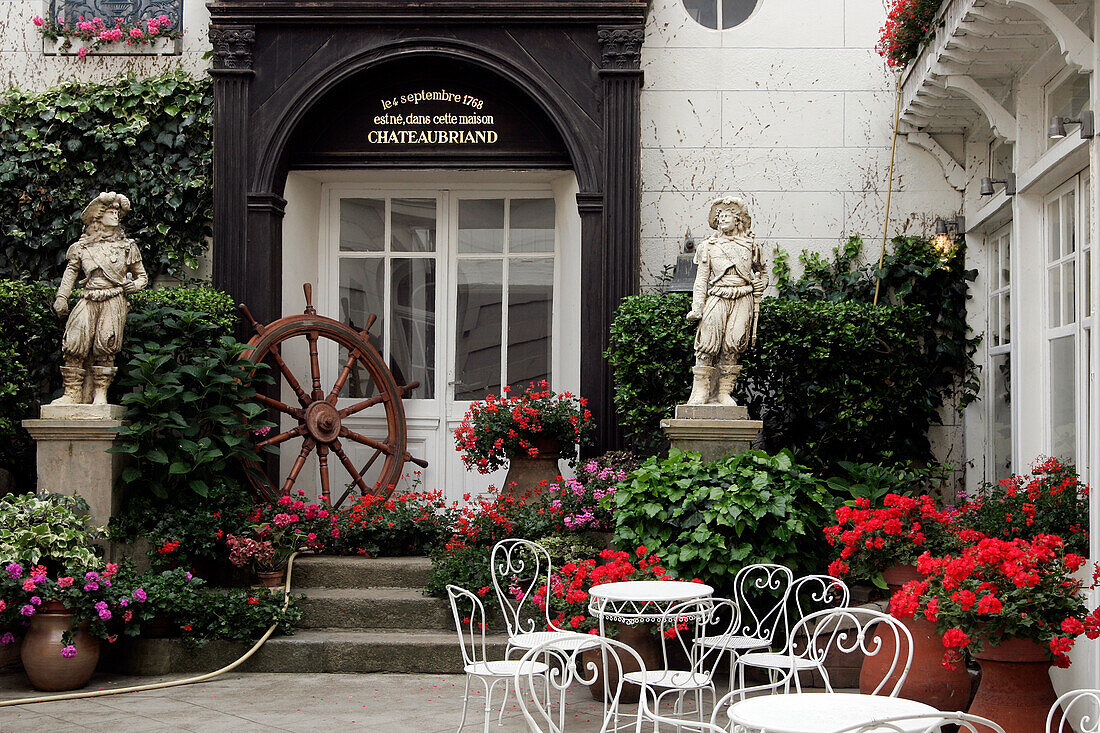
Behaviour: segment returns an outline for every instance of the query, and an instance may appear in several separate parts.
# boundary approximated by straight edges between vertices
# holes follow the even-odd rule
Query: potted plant
[[[591,415],[584,398],[578,398],[568,392],[558,394],[549,389],[548,383],[544,380],[536,384],[532,382],[522,394],[509,397],[510,387],[503,387],[504,396],[488,395],[485,400],[473,402],[454,434],[456,446],[466,467],[484,474],[509,466],[504,490],[515,495],[539,493],[559,476],[558,463],[559,457],[575,463],[579,446],[591,427]]]
[[[896,594],[906,582],[920,578],[914,563],[926,551],[945,553],[956,545],[957,537],[953,531],[953,513],[938,509],[929,495],[914,497],[890,493],[883,497],[881,506],[876,507],[865,497],[856,498],[853,506],[841,506],[836,509],[837,524],[825,529],[826,540],[838,551],[838,557],[829,565],[829,573],[838,577],[851,576],[868,579]],[[964,709],[970,695],[971,683],[965,668],[947,669],[941,665],[941,636],[932,623],[922,618],[909,616],[902,619],[910,631],[913,641],[912,664],[899,695],[926,703],[938,709]],[[871,690],[886,674],[893,650],[887,649],[888,653],[866,656],[861,672],[861,689]],[[875,635],[879,642],[888,646],[894,644],[890,635]]]
[[[551,508],[561,513],[563,528],[577,532],[585,531],[602,534],[606,544],[614,525],[611,509],[618,484],[627,478],[628,472],[622,468],[590,460],[578,466],[576,477],[552,483],[547,490]]]
[[[130,21],[120,17],[107,19],[81,16],[75,20],[35,16],[32,21],[44,41],[44,51],[49,54],[74,55],[83,60],[89,53],[128,54],[154,54],[175,53],[177,49],[176,41],[183,36],[183,28],[176,28],[172,20],[164,13]]]
[[[944,667],[958,667],[966,649],[980,662],[984,674],[969,712],[992,718],[1010,733],[1043,730],[1046,715],[1055,698],[1048,671],[1051,664],[1065,668],[1071,664],[1067,654],[1082,633],[1094,639],[1100,636],[1100,613],[1086,609],[1082,581],[1074,574],[1087,563],[1083,556],[1067,552],[1062,537],[1043,534],[1031,540],[981,537],[955,553],[936,558],[927,553],[918,558],[917,568],[926,578],[910,582],[891,599],[891,613],[900,618],[922,617],[935,624],[942,635]]]

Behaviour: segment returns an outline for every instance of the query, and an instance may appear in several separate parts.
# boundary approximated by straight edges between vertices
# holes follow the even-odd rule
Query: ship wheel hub
[[[341,419],[338,410],[326,401],[318,401],[309,405],[305,412],[305,425],[311,436],[321,443],[330,443],[338,437],[341,427]]]

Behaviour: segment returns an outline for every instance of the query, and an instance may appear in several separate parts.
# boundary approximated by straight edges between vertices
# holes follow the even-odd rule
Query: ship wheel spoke
[[[342,369],[327,399],[330,404],[335,405],[339,394],[348,378],[355,363],[359,357],[359,352],[356,350],[351,350],[349,356]]]
[[[262,448],[271,445],[277,445],[299,436],[305,433],[306,429],[304,425],[299,425],[298,427],[271,437],[257,443],[256,448]]]
[[[304,412],[300,409],[291,407],[280,401],[260,393],[256,393],[255,399],[265,405],[273,409],[291,416],[299,420],[303,419]]]
[[[369,490],[361,475],[343,449],[342,445],[338,439],[332,442],[331,447],[332,451],[336,453],[341,462],[352,478],[354,484],[358,486],[363,495],[367,494]],[[339,501],[342,501],[350,491],[350,488]]]
[[[349,438],[355,442],[371,447],[383,452],[387,455],[392,455],[394,451],[390,445],[373,439],[349,429],[345,426],[341,426],[340,432],[340,436]]]
[[[321,496],[326,503],[330,501],[330,480],[328,462],[329,447],[324,444],[318,445],[318,456],[321,488]]]
[[[306,438],[299,455],[293,465],[283,486],[282,494],[286,495],[289,494],[297,478],[305,464],[307,457],[316,444],[312,438]]]
[[[319,333],[316,331],[310,331],[307,335],[307,340],[309,344],[310,368],[312,380],[312,400],[317,401],[323,399],[324,397],[321,385],[318,347]]]
[[[340,418],[344,419],[361,411],[387,400],[389,396],[380,394],[351,406],[339,410]]]
[[[312,401],[309,396],[305,392],[290,368],[282,358],[277,348],[272,348],[270,353],[283,376],[296,395],[302,407],[308,406]]]

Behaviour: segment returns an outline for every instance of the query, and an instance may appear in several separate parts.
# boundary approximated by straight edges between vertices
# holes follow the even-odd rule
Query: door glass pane
[[[1057,200],[1049,203],[1047,207],[1047,220],[1048,242],[1049,261],[1055,261],[1061,257],[1061,226],[1059,204]]]
[[[1062,324],[1068,324],[1076,321],[1075,295],[1076,291],[1075,284],[1075,262],[1072,260],[1063,264],[1062,269],[1063,319]]]
[[[340,320],[360,332],[365,327],[370,314],[378,315],[378,319],[371,329],[370,342],[380,353],[383,349],[384,309],[383,305],[385,278],[384,260],[377,257],[365,258],[344,258],[340,260],[340,283],[339,306]],[[356,363],[345,383],[340,396],[353,398],[370,397],[374,393],[373,384],[366,371]],[[340,347],[338,364],[342,367],[348,357],[347,351]]]
[[[1001,286],[1004,287],[1009,285],[1011,281],[1011,266],[1010,262],[1011,250],[1011,234],[1007,234],[1001,238],[1000,257]]]
[[[551,381],[551,350],[554,262],[551,258],[531,259],[517,259],[509,262],[508,358],[507,377],[512,390],[523,390],[530,382]]]
[[[708,28],[717,29],[718,24],[717,13],[717,0],[684,0],[684,6],[688,13],[695,21]]]
[[[988,330],[992,338],[992,346],[997,346],[1001,345],[1000,302],[999,297],[995,297],[990,301],[989,318],[989,326]]]
[[[512,199],[510,203],[509,236],[509,252],[553,252],[555,223],[553,199]]]
[[[1061,325],[1061,304],[1062,296],[1059,267],[1053,267],[1048,270],[1049,318],[1049,327],[1055,328]]]
[[[1051,455],[1071,463],[1076,463],[1075,378],[1075,345],[1073,336],[1068,336],[1050,340],[1051,408]]]
[[[433,252],[436,248],[436,199],[398,199],[391,199],[391,250],[402,252]]]
[[[461,260],[457,261],[457,280],[456,327],[455,400],[479,400],[489,393],[500,393],[501,379],[502,291],[502,261],[498,259],[490,260]]]
[[[722,4],[722,29],[728,29],[734,27],[747,19],[754,9],[758,0],[721,0]]]
[[[991,383],[990,388],[992,403],[992,436],[993,482],[1008,477],[1012,472],[1012,432],[1010,386],[1010,355],[1006,353],[991,358]]]
[[[458,224],[458,253],[503,253],[504,231],[504,199],[464,199],[459,201]]]
[[[1063,250],[1066,255],[1075,251],[1076,241],[1076,229],[1075,192],[1071,190],[1063,199],[1064,206],[1063,219],[1065,230],[1065,236],[1063,244]]]
[[[421,384],[405,396],[409,398],[430,399],[434,397],[435,363],[435,260],[428,258],[404,259],[395,258],[392,262],[392,308],[391,312],[392,324],[390,350],[390,367],[396,382],[401,386],[415,380]]]
[[[361,199],[345,198],[340,200],[340,251],[383,251],[385,247],[385,201],[381,199]]]
[[[1084,285],[1084,304],[1085,316],[1088,317],[1092,315],[1092,290],[1091,249],[1084,251],[1084,271],[1083,275]]]
[[[1010,293],[1006,292],[1001,296],[1001,345],[1008,345],[1011,341],[1011,298]]]

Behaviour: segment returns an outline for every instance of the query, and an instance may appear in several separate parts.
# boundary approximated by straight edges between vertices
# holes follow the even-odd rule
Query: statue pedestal
[[[763,426],[762,421],[748,419],[747,407],[709,404],[705,405],[677,405],[674,419],[661,421],[661,427],[669,438],[673,448],[683,451],[699,452],[704,461],[713,461],[748,450]]]
[[[106,452],[115,444],[125,408],[118,405],[44,405],[41,409],[41,418],[24,420],[22,424],[36,441],[37,451],[38,493],[79,494],[88,503],[91,523],[96,526],[104,525],[119,511],[119,497],[114,487],[121,473],[125,456]]]

